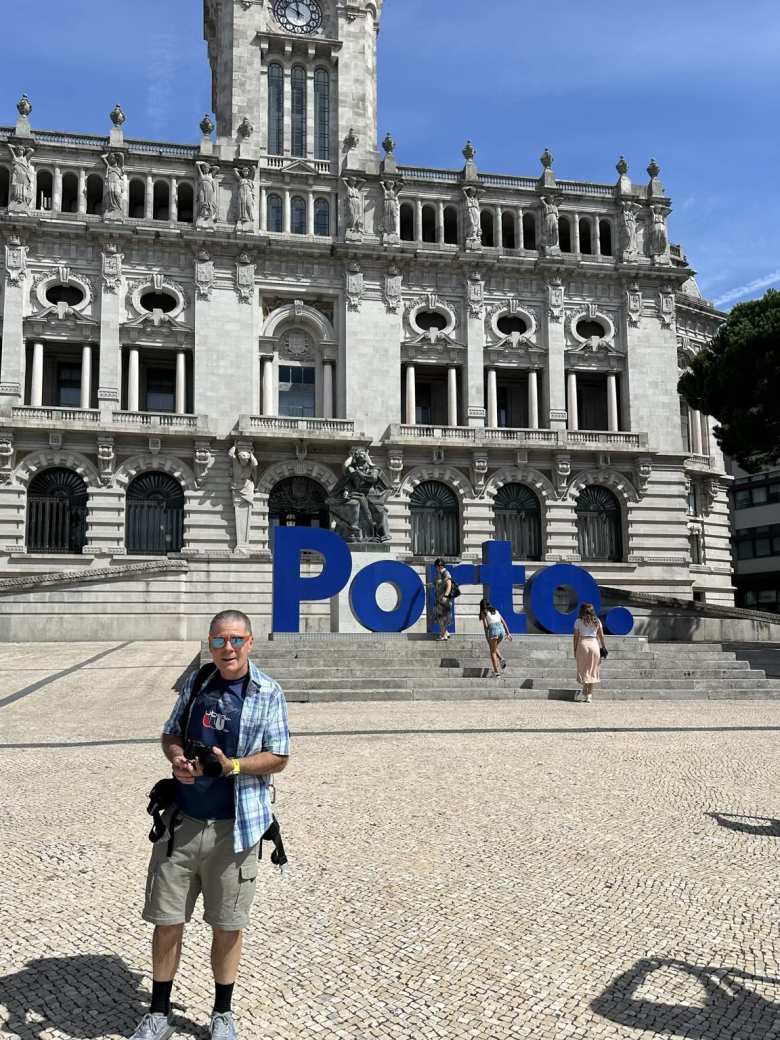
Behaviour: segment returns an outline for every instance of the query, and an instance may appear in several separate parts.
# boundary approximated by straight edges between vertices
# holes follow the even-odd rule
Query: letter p
[[[342,591],[348,583],[352,569],[352,559],[349,549],[341,537],[326,529],[279,526],[275,531],[273,554],[273,606],[272,625],[274,633],[298,633],[300,629],[300,606],[302,602],[328,600]],[[301,553],[305,551],[316,552],[324,558],[324,567],[319,575],[309,578],[300,575]]]

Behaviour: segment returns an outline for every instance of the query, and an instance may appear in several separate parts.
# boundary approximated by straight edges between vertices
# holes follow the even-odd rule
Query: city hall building
[[[419,566],[434,557],[474,560],[488,538],[507,539],[529,572],[554,560],[582,562],[606,585],[722,604],[733,603],[728,480],[708,419],[681,404],[675,387],[689,356],[712,336],[723,316],[702,298],[682,248],[668,242],[669,203],[655,160],[637,178],[622,156],[605,184],[563,179],[545,148],[537,171],[525,176],[484,172],[471,142],[448,170],[403,165],[403,127],[378,144],[376,54],[383,0],[204,0],[204,24],[215,106],[186,146],[131,138],[120,105],[96,135],[37,129],[32,99],[22,96],[15,125],[0,128],[1,358],[0,387],[0,639],[29,632],[34,614],[49,633],[74,631],[93,617],[108,636],[199,636],[203,618],[228,604],[243,606],[267,629],[270,617],[270,564],[275,525],[331,525],[328,501],[354,448],[367,447],[386,484],[391,556]],[[321,604],[308,615],[308,627],[328,629],[329,616]],[[37,582],[36,576],[69,570],[71,585]]]

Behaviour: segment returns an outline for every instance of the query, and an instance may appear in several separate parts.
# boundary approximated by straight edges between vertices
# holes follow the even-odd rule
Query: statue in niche
[[[197,220],[198,224],[212,224],[217,218],[217,188],[215,177],[219,172],[219,166],[212,166],[205,162],[199,161],[195,163],[198,173]]]
[[[636,212],[637,208],[634,203],[626,201],[622,205],[622,219],[621,228],[623,252],[625,257],[632,257],[636,255],[637,251],[637,216]]]
[[[232,477],[231,486],[234,507],[236,531],[236,552],[243,553],[248,552],[250,537],[251,517],[259,465],[250,445],[245,442],[231,447],[228,453],[232,463]]]
[[[235,175],[239,183],[239,224],[254,224],[255,214],[255,194],[254,171],[251,167],[234,168]]]
[[[481,243],[482,232],[481,225],[481,211],[479,194],[477,189],[473,187],[465,187],[463,190],[466,206],[466,240],[470,243]]]
[[[346,188],[347,212],[347,230],[354,233],[362,233],[364,228],[363,203],[363,181],[357,178],[346,178],[344,181]]]
[[[383,231],[386,236],[398,236],[400,210],[399,195],[399,187],[396,181],[382,181],[382,187],[384,195],[384,206]]]
[[[125,188],[124,156],[120,153],[109,153],[101,156],[106,168],[104,216],[113,218],[122,217]]]
[[[556,201],[552,196],[546,195],[541,197],[541,200],[544,212],[544,239],[545,245],[548,251],[556,251],[559,247],[559,209]]]
[[[652,213],[651,248],[652,255],[659,257],[666,256],[668,249],[668,238],[666,224],[666,218],[667,210],[661,206],[652,206]]]
[[[9,144],[8,148],[11,154],[13,162],[13,167],[10,184],[10,195],[9,200],[12,207],[28,210],[32,207],[34,200],[34,189],[35,177],[32,159],[34,152],[31,147],[17,146]]]
[[[356,448],[345,462],[343,475],[334,488],[327,502],[336,532],[349,543],[387,543],[391,540],[388,529],[388,517],[386,501],[391,491],[380,470],[372,461],[368,449]]]

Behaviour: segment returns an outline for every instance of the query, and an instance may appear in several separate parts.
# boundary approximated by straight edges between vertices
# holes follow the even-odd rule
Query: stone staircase
[[[275,636],[257,641],[251,654],[257,665],[280,682],[289,702],[364,701],[447,701],[489,699],[545,699],[572,700],[577,689],[570,637],[534,635],[519,636],[501,647],[509,666],[501,679],[492,678],[485,639],[477,636],[454,636],[445,644],[430,636],[396,636],[311,634],[303,636]],[[651,643],[642,637],[609,638],[609,657],[603,667],[598,699],[748,699],[780,697],[780,679],[771,679],[716,643]],[[203,660],[210,659],[204,643]]]

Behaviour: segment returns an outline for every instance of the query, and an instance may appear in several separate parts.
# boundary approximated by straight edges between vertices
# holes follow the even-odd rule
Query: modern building
[[[727,460],[727,468],[734,478],[732,490],[735,581],[737,606],[748,609],[780,614],[780,468],[774,468],[749,476],[731,460]]]
[[[158,602],[173,616],[249,597],[256,615],[267,619],[269,564],[274,524],[329,524],[327,500],[353,447],[367,445],[389,484],[391,553],[415,564],[433,556],[474,558],[489,537],[508,538],[530,570],[551,561],[583,561],[606,584],[723,604],[733,603],[727,476],[707,419],[682,407],[675,388],[688,354],[715,332],[722,315],[702,299],[682,250],[668,241],[670,204],[654,160],[636,184],[623,157],[608,184],[560,179],[547,149],[536,176],[484,173],[470,142],[453,170],[403,165],[390,134],[378,148],[376,54],[383,0],[204,0],[204,21],[216,118],[205,117],[194,145],[128,138],[119,105],[106,135],[37,130],[30,99],[21,97],[15,126],[0,128],[0,228],[2,252],[0,411],[0,574],[7,577],[64,569],[88,572],[171,554],[188,565],[157,595],[147,581],[130,582],[109,610],[136,611],[136,632],[169,633],[150,606]],[[57,615],[67,598],[3,597],[0,613]],[[257,463],[251,506],[235,481],[229,449],[252,451]]]

